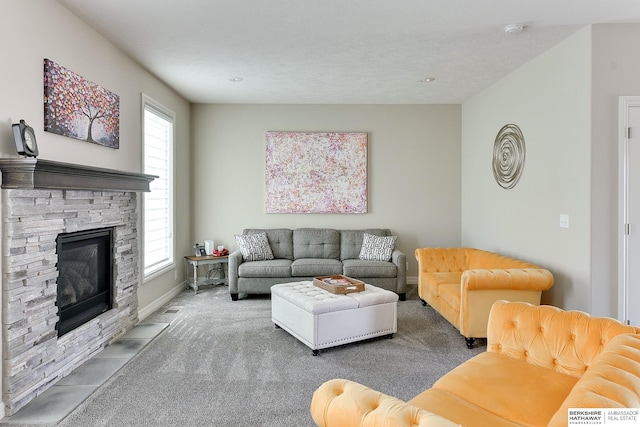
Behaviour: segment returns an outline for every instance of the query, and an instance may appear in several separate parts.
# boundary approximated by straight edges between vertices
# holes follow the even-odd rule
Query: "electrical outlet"
[[[569,215],[565,214],[561,214],[560,217],[560,228],[569,228]]]

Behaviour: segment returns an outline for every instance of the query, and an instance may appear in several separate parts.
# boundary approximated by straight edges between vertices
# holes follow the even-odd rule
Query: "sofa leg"
[[[423,299],[420,299],[423,306],[427,306],[427,302]]]
[[[398,294],[399,298],[400,301],[406,301],[406,293],[402,293]]]
[[[313,357],[314,356],[318,356],[319,352],[319,350],[318,349],[314,349],[312,352]]]
[[[231,299],[233,301],[238,301],[238,295],[240,294],[236,293],[230,293]]]
[[[472,349],[475,341],[475,338],[470,337],[470,338],[465,337],[466,344],[468,349]]]

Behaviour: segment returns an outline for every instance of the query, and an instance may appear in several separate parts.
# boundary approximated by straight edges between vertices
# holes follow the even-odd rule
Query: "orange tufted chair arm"
[[[550,422],[549,427],[567,426],[567,416],[569,408],[640,408],[640,334],[621,334],[612,338],[598,357],[576,384]]]
[[[394,427],[404,427],[408,426],[423,427],[451,427],[459,425],[437,415],[408,404],[396,398],[389,396],[360,384],[346,379],[333,379],[324,383],[314,392],[310,408],[312,417],[318,427],[373,427],[377,426]]]
[[[485,269],[467,270],[461,275],[462,291],[469,290],[495,290],[499,289],[518,290],[541,291],[547,290],[551,288],[554,282],[553,276],[548,270],[540,268],[525,268],[521,269]]]

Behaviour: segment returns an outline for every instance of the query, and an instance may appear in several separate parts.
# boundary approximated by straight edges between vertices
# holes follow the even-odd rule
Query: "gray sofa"
[[[372,261],[359,259],[364,233],[380,236],[391,236],[390,230],[385,229],[338,230],[325,228],[302,228],[298,229],[245,229],[242,234],[266,233],[274,259],[265,261],[243,261],[243,255],[239,249],[229,254],[229,288],[231,299],[236,302],[240,294],[269,294],[272,284],[309,280],[316,276],[337,275],[345,275],[375,286],[396,292],[401,300],[406,299],[406,255],[395,248],[390,261]]]

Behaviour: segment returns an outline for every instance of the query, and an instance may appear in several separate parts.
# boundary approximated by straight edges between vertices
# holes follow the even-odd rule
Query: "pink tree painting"
[[[62,135],[113,148],[119,148],[119,96],[107,90],[50,60],[44,59],[44,85],[45,131]]]

